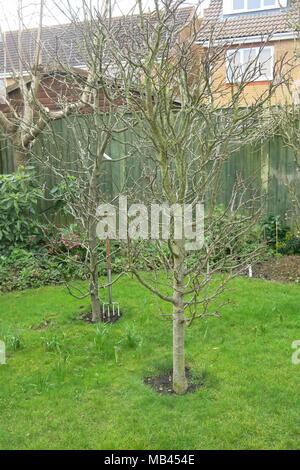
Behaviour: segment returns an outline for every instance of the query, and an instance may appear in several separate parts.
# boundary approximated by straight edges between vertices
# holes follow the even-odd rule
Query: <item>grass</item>
[[[300,406],[300,367],[291,363],[292,341],[300,339],[299,324],[300,288],[295,285],[284,285],[257,280],[239,279],[234,281],[235,289],[228,294],[233,303],[224,308],[222,319],[213,318],[197,322],[186,332],[187,363],[204,381],[204,387],[191,394],[181,397],[159,395],[143,383],[143,377],[160,372],[171,367],[171,323],[160,315],[162,307],[155,298],[133,280],[123,278],[115,288],[115,295],[126,315],[114,325],[92,325],[79,320],[80,314],[88,310],[88,302],[71,298],[63,287],[49,287],[6,294],[0,297],[0,339],[7,339],[7,365],[0,366],[0,449],[163,449],[167,450],[214,449],[298,449],[300,442],[299,412]]]

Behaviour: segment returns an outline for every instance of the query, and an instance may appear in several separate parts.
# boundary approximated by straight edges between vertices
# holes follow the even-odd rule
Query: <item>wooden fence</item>
[[[238,175],[244,178],[253,178],[254,184],[261,194],[266,196],[266,213],[274,215],[287,215],[291,220],[293,212],[291,199],[288,190],[287,183],[294,183],[298,188],[300,198],[300,176],[296,169],[291,152],[283,144],[278,136],[269,141],[241,147],[226,163],[223,170],[221,190],[218,199],[220,203],[225,203],[229,200],[234,183]],[[117,194],[122,185],[125,178],[136,180],[142,171],[143,163],[139,158],[133,162],[129,159],[113,164],[106,163],[103,181],[103,186],[106,192],[113,197]],[[74,147],[74,140],[70,134],[70,126],[66,126],[64,120],[53,122],[54,130],[58,136],[63,135],[64,148],[62,154],[66,165],[70,165],[69,155]],[[9,173],[13,171],[13,162],[11,146],[0,136],[0,173]],[[39,165],[39,177],[41,184],[46,183],[47,187],[53,186],[56,181],[55,174]],[[117,158],[127,153],[129,149],[119,142],[113,141],[108,152],[112,158]],[[123,140],[128,142],[134,137],[128,132]],[[71,166],[76,165],[75,159]]]

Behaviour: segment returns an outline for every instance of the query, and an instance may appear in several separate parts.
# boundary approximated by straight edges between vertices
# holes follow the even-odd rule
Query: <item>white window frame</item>
[[[244,62],[242,62],[242,67],[243,73],[241,79],[234,79],[234,77],[231,81],[228,72],[230,65],[230,57],[234,54],[242,54],[243,56],[251,51],[251,52],[255,52],[256,56],[259,56],[263,51],[270,50],[271,54],[270,67],[270,76],[262,75],[254,79],[249,80],[249,83],[256,82],[270,81],[273,80],[274,55],[274,46],[266,46],[264,47],[255,47],[247,48],[231,49],[227,50],[226,55],[226,83],[232,84],[241,82],[243,77],[245,80],[245,65],[248,65]]]
[[[227,15],[228,14],[236,14],[248,12],[262,11],[266,10],[270,10],[287,7],[287,0],[275,0],[275,5],[268,6],[264,6],[264,0],[260,0],[260,8],[251,9],[247,8],[247,0],[244,0],[244,5],[246,6],[242,9],[236,10],[238,9],[233,9],[233,1],[235,0],[223,0],[223,14]]]
[[[2,105],[5,101],[6,97],[6,83],[5,79],[0,78],[0,102]]]

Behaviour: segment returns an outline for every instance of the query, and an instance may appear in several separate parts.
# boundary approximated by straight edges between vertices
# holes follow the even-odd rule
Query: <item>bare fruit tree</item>
[[[79,166],[77,173],[63,168],[57,155],[57,145],[52,152],[44,148],[43,158],[65,185],[64,201],[71,215],[80,222],[87,236],[87,256],[90,276],[89,291],[82,296],[90,295],[93,307],[93,320],[99,319],[99,291],[97,250],[100,242],[97,236],[97,208],[100,203],[111,203],[104,194],[99,181],[103,167],[103,158],[111,141],[115,139],[125,144],[128,150],[117,158],[134,159],[141,164],[142,171],[119,187],[118,195],[128,196],[128,201],[136,204],[129,211],[130,228],[126,234],[127,270],[133,273],[139,282],[171,308],[164,315],[172,321],[173,339],[173,389],[178,394],[184,394],[188,388],[185,364],[185,329],[193,324],[196,319],[219,316],[225,301],[224,293],[229,281],[246,269],[258,252],[258,246],[252,243],[253,230],[261,212],[263,194],[256,191],[252,183],[253,174],[244,178],[237,174],[229,199],[222,201],[222,192],[226,166],[236,151],[246,144],[250,145],[270,136],[274,130],[271,105],[277,88],[285,85],[289,71],[283,56],[273,66],[274,80],[260,92],[248,97],[247,85],[261,75],[264,64],[264,42],[255,57],[249,56],[248,66],[241,68],[235,54],[229,53],[230,44],[219,44],[212,33],[205,45],[197,41],[200,24],[196,10],[182,8],[184,1],[166,0],[162,3],[156,0],[153,13],[144,12],[142,1],[137,1],[138,15],[119,17],[118,21],[112,21],[111,2],[106,0],[104,11],[91,10],[85,3],[86,16],[83,23],[70,18],[76,28],[83,28],[88,56],[86,62],[89,92],[92,121],[91,126],[72,125],[71,118],[67,118],[78,152],[73,155]],[[143,241],[155,246],[155,256],[147,257],[143,250]],[[138,270],[138,260],[144,257],[149,266],[147,273]],[[54,142],[60,138],[55,132],[49,132],[48,138]],[[183,229],[178,231],[177,221],[183,216],[185,223]],[[103,97],[104,108],[99,112],[99,97]],[[229,78],[228,85],[223,83],[225,68]],[[198,211],[198,219],[192,220],[192,212]],[[149,227],[147,216],[151,207],[151,223]],[[128,129],[132,137],[125,137]],[[202,214],[204,205],[204,233]],[[158,225],[154,230],[154,218]]]
[[[70,111],[61,115],[63,132],[57,131],[55,125],[50,125],[33,148],[30,154],[34,162],[38,162],[40,170],[46,175],[50,173],[55,180],[55,186],[48,189],[47,199],[63,208],[67,226],[72,222],[78,226],[82,237],[78,242],[85,251],[83,258],[76,261],[70,252],[68,261],[74,263],[83,270],[88,280],[88,289],[84,292],[74,285],[67,284],[70,293],[78,299],[89,297],[91,301],[92,322],[104,321],[100,290],[115,283],[122,274],[122,272],[111,282],[101,284],[99,280],[99,265],[107,260],[103,250],[104,241],[97,236],[98,213],[97,209],[100,204],[109,204],[112,200],[112,192],[104,190],[108,184],[106,180],[113,171],[108,168],[127,158],[127,154],[110,156],[111,142],[125,143],[126,132],[131,126],[132,119],[119,84],[115,79],[111,69],[111,62],[107,60],[109,48],[109,34],[114,25],[111,15],[110,2],[105,3],[101,12],[97,12],[105,23],[107,29],[102,31],[95,28],[98,21],[88,4],[83,2],[84,19],[80,18],[70,7],[68,17],[74,29],[82,41],[82,46],[85,51],[85,71],[81,70],[80,81],[75,70],[62,61],[57,64],[67,83],[73,83],[73,96],[78,96]],[[47,118],[48,113],[41,110],[41,116]],[[112,181],[112,185],[116,184],[116,191],[121,191],[116,182]],[[62,96],[61,107],[65,100]],[[63,258],[68,256],[65,252]]]
[[[249,65],[242,71],[234,55],[228,57],[227,51],[230,45],[216,43],[212,33],[208,46],[196,45],[199,28],[197,8],[184,27],[177,20],[183,2],[165,0],[162,5],[157,0],[152,15],[144,13],[142,2],[138,0],[139,12],[139,28],[126,28],[128,49],[118,47],[118,37],[109,33],[113,62],[127,72],[120,77],[121,88],[132,113],[134,138],[131,151],[143,161],[143,173],[136,182],[133,201],[141,204],[167,206],[167,219],[161,219],[161,225],[170,224],[170,235],[163,241],[154,241],[157,255],[160,261],[158,270],[143,273],[136,268],[136,261],[144,254],[137,240],[153,237],[153,218],[150,227],[145,222],[146,213],[140,206],[136,206],[136,222],[129,235],[128,248],[130,269],[142,285],[172,307],[172,312],[165,314],[173,322],[173,389],[178,394],[184,394],[188,387],[185,365],[185,328],[192,325],[194,320],[219,315],[225,299],[223,295],[228,281],[245,270],[258,251],[248,242],[261,211],[261,196],[251,189],[251,174],[245,181],[238,174],[229,200],[222,204],[222,188],[226,163],[241,146],[257,142],[273,133],[272,113],[269,105],[276,89],[284,84],[288,73],[283,57],[274,64],[274,81],[259,94],[250,99],[247,95],[247,84],[256,79],[261,72],[262,65],[259,58],[263,53],[265,45],[261,45],[258,56],[249,59]],[[198,223],[189,219],[185,232],[178,235],[174,226],[184,207],[194,210],[204,203],[205,209],[203,241],[191,252],[189,247]],[[229,61],[231,85],[226,86],[221,76]],[[108,30],[99,15],[98,32]],[[149,259],[149,268],[155,264],[153,259]]]
[[[87,253],[82,262],[89,278],[89,289],[85,292],[77,292],[70,288],[70,292],[78,298],[91,297],[92,321],[98,321],[101,317],[101,306],[100,289],[108,285],[99,283],[99,264],[105,260],[101,251],[104,242],[97,235],[98,214],[97,209],[100,204],[110,204],[113,198],[105,192],[103,180],[109,166],[114,166],[121,161],[135,158],[135,148],[130,146],[131,139],[129,134],[134,132],[133,128],[136,124],[135,113],[139,111],[133,108],[127,96],[128,92],[139,95],[140,91],[135,88],[136,81],[126,64],[115,59],[115,48],[123,49],[124,53],[132,47],[138,47],[140,25],[138,16],[130,16],[112,17],[112,1],[106,0],[101,11],[91,8],[88,2],[83,2],[81,18],[71,8],[66,12],[71,25],[81,39],[85,57],[85,69],[81,73],[81,81],[75,81],[75,92],[78,96],[78,103],[83,102],[80,98],[83,91],[88,97],[78,115],[67,113],[62,120],[66,133],[57,132],[55,126],[49,125],[37,145],[32,148],[31,155],[34,160],[38,160],[42,168],[47,169],[56,179],[58,191],[50,193],[49,198],[57,199],[64,205],[64,210],[80,227],[85,236],[84,247]],[[123,181],[118,182],[112,179],[111,184],[116,188],[116,195],[133,191],[125,174]],[[56,61],[66,80],[72,80],[75,71],[56,57]],[[114,142],[128,149],[121,154],[110,156],[110,146]],[[126,29],[130,25],[135,32],[128,43]],[[119,276],[111,282],[116,282]],[[177,22],[183,21],[178,17]]]

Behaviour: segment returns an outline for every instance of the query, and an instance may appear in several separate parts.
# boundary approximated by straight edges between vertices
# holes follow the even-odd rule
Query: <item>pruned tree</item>
[[[83,263],[89,279],[89,287],[87,292],[76,292],[69,287],[70,292],[79,298],[90,296],[91,300],[93,321],[98,321],[101,317],[101,300],[98,292],[105,286],[99,284],[98,273],[99,263],[105,259],[99,253],[103,240],[99,240],[96,232],[98,221],[97,208],[100,204],[111,203],[111,196],[104,192],[103,177],[106,165],[115,165],[122,159],[134,158],[134,148],[128,150],[122,155],[114,155],[112,160],[106,160],[112,140],[129,147],[128,130],[133,131],[135,110],[127,98],[128,90],[138,95],[139,91],[135,89],[135,80],[127,66],[121,61],[116,61],[114,56],[116,47],[127,52],[131,46],[138,47],[140,25],[137,17],[131,16],[112,17],[112,0],[105,0],[100,10],[93,9],[88,2],[82,1],[81,16],[69,6],[66,14],[77,36],[81,38],[84,55],[86,72],[81,74],[81,81],[76,80],[73,92],[78,98],[75,105],[82,102],[82,93],[86,95],[84,106],[76,116],[70,113],[63,113],[63,122],[68,131],[65,135],[57,133],[54,126],[49,125],[40,140],[43,146],[37,145],[31,150],[31,156],[56,176],[58,191],[50,193],[49,198],[58,199],[64,205],[64,209],[80,227],[85,235],[84,248],[86,252]],[[63,73],[66,81],[71,80],[74,75],[74,70],[56,55],[55,60],[59,70]],[[112,180],[117,192],[121,194],[129,184],[126,178],[119,184]],[[131,43],[127,43],[126,28],[129,23],[135,32],[135,37],[131,37]],[[48,112],[40,108],[41,118],[47,118]],[[70,150],[70,141],[74,144]],[[66,157],[66,145],[68,149]]]
[[[54,127],[45,134],[36,147],[32,150],[31,155],[34,162],[40,162],[41,170],[47,181],[49,175],[56,181],[55,185],[46,189],[45,199],[50,203],[51,216],[48,220],[48,226],[61,231],[66,228],[68,234],[64,239],[65,245],[71,249],[60,251],[58,245],[56,253],[60,254],[63,262],[72,263],[88,281],[88,288],[84,291],[78,287],[77,283],[72,283],[72,279],[66,279],[66,285],[70,294],[79,299],[90,298],[91,306],[92,322],[108,320],[107,313],[102,309],[103,298],[100,294],[101,290],[115,283],[125,272],[121,272],[111,283],[99,282],[99,267],[101,263],[106,265],[106,256],[104,248],[104,240],[99,238],[97,234],[98,214],[97,209],[100,204],[109,204],[113,198],[110,191],[106,189],[105,178],[111,173],[108,167],[112,165],[116,165],[119,160],[127,156],[111,159],[108,154],[112,140],[117,139],[120,132],[124,132],[125,109],[120,106],[114,107],[111,102],[105,112],[99,108],[99,96],[103,94],[103,89],[94,90],[95,99],[90,113],[84,116],[78,115],[64,118],[63,133],[58,133]],[[84,253],[79,256],[74,256],[72,249],[78,245]],[[58,224],[55,220],[55,214],[61,214]],[[48,242],[53,245],[51,237]],[[68,147],[68,155],[64,154]]]
[[[261,195],[252,190],[251,175],[243,179],[238,174],[230,198],[220,205],[225,166],[237,149],[246,144],[251,144],[272,134],[273,124],[270,104],[277,88],[285,85],[290,70],[283,57],[274,64],[274,80],[259,93],[249,99],[246,85],[262,73],[264,43],[259,49],[259,54],[249,58],[247,67],[241,68],[234,54],[226,54],[231,45],[214,43],[213,33],[207,46],[196,45],[199,27],[196,9],[193,15],[189,14],[184,23],[180,20],[183,1],[166,0],[162,3],[155,0],[155,9],[151,14],[145,13],[141,0],[137,1],[139,11],[136,17],[122,17],[116,22],[112,21],[111,2],[107,0],[105,12],[87,9],[86,19],[82,24],[72,19],[76,27],[83,28],[88,47],[87,70],[94,80],[88,82],[92,120],[92,129],[86,128],[82,131],[70,124],[79,151],[72,157],[78,161],[79,169],[71,174],[72,188],[68,182],[70,171],[63,170],[56,153],[43,152],[43,159],[65,184],[64,200],[70,213],[80,222],[87,235],[87,254],[90,276],[89,291],[83,296],[90,295],[93,307],[93,320],[99,317],[99,307],[97,212],[98,203],[112,202],[105,197],[99,182],[103,166],[103,157],[112,138],[120,139],[130,150],[120,158],[132,157],[143,162],[143,172],[118,190],[133,203],[161,206],[170,229],[163,241],[157,239],[157,230],[151,233],[159,262],[151,272],[143,273],[138,270],[136,262],[138,256],[143,256],[138,239],[149,237],[149,227],[146,222],[146,211],[140,206],[134,206],[129,214],[134,221],[129,230],[127,239],[128,267],[140,283],[173,309],[166,317],[172,320],[173,336],[173,389],[178,394],[186,393],[188,386],[185,368],[185,329],[197,319],[219,316],[224,300],[221,296],[232,278],[245,270],[257,252],[249,241],[250,233],[261,212]],[[202,237],[191,217],[192,210],[199,210],[201,230],[201,204],[205,205],[205,231]],[[178,233],[176,224],[183,210],[187,209],[185,229]],[[100,114],[98,103],[99,93],[103,93],[107,107]],[[224,69],[229,61],[230,86],[224,85]],[[129,128],[135,137],[127,140],[122,134]],[[158,220],[163,230],[166,224],[158,215]],[[57,140],[58,136],[50,133],[48,137]]]
[[[110,2],[105,2],[101,11],[101,16],[106,25],[106,30],[95,33],[98,20],[87,2],[83,2],[84,19],[80,18],[70,7],[68,14],[73,26],[80,34],[85,51],[86,71],[82,72],[80,81],[75,73],[73,92],[79,99],[73,104],[69,105],[72,110],[54,114],[56,119],[62,118],[63,132],[58,132],[55,126],[50,124],[30,153],[32,160],[37,162],[44,175],[51,174],[56,183],[54,187],[48,189],[46,198],[56,204],[67,218],[67,225],[72,221],[84,236],[80,240],[73,238],[70,242],[80,243],[86,254],[80,259],[74,259],[71,253],[64,253],[63,257],[76,265],[81,266],[88,280],[88,289],[84,292],[67,282],[69,292],[78,299],[90,297],[93,323],[104,319],[101,306],[100,289],[115,283],[122,274],[122,272],[110,283],[99,284],[99,264],[107,259],[101,249],[103,242],[97,235],[98,214],[97,209],[99,205],[111,202],[112,196],[110,192],[105,191],[105,175],[109,174],[108,166],[117,164],[120,160],[125,159],[128,155],[114,155],[113,160],[109,155],[112,141],[122,142],[123,135],[131,125],[132,119],[128,113],[128,107],[124,99],[117,81],[111,76],[111,63],[107,59],[109,33],[113,26],[111,14]],[[72,84],[74,69],[62,61],[57,64],[67,82]],[[41,118],[47,120],[48,112],[40,108]],[[64,97],[62,97],[62,107],[64,102]]]
[[[155,242],[163,272],[141,273],[136,267],[136,258],[143,255],[132,240],[149,237],[149,231],[142,216],[146,214],[139,206],[130,214],[138,219],[129,232],[128,248],[130,269],[142,285],[173,308],[169,316],[173,325],[173,389],[178,394],[186,393],[188,386],[185,368],[185,351],[184,340],[185,328],[192,325],[195,319],[202,319],[211,316],[219,316],[223,301],[218,299],[231,279],[243,271],[255,256],[256,250],[243,248],[249,241],[249,234],[260,214],[261,204],[259,195],[251,191],[249,182],[238,177],[228,201],[220,208],[220,198],[225,165],[237,149],[244,145],[253,143],[272,134],[273,124],[270,104],[276,89],[285,84],[289,71],[283,56],[274,65],[274,82],[250,99],[247,94],[247,84],[262,74],[260,57],[265,49],[262,43],[258,57],[249,57],[247,68],[241,69],[234,56],[229,57],[226,52],[231,46],[214,43],[213,33],[207,47],[196,46],[199,24],[196,11],[184,28],[177,20],[182,1],[165,0],[162,4],[156,0],[154,12],[150,16],[144,12],[142,2],[138,0],[139,12],[138,38],[136,29],[127,27],[127,49],[118,47],[118,37],[108,30],[100,14],[96,26],[98,33],[106,30],[111,44],[109,50],[114,64],[127,72],[119,76],[121,88],[132,115],[135,138],[131,146],[136,158],[143,159],[144,172],[137,181],[134,202],[166,205],[171,228],[167,253],[165,244],[159,241]],[[190,220],[186,232],[179,235],[175,228],[177,219],[186,205],[191,210],[205,203],[205,229],[203,243],[198,245],[192,256],[188,251],[195,227]],[[231,86],[224,85],[224,67],[230,60]],[[143,194],[138,190],[143,182]]]

